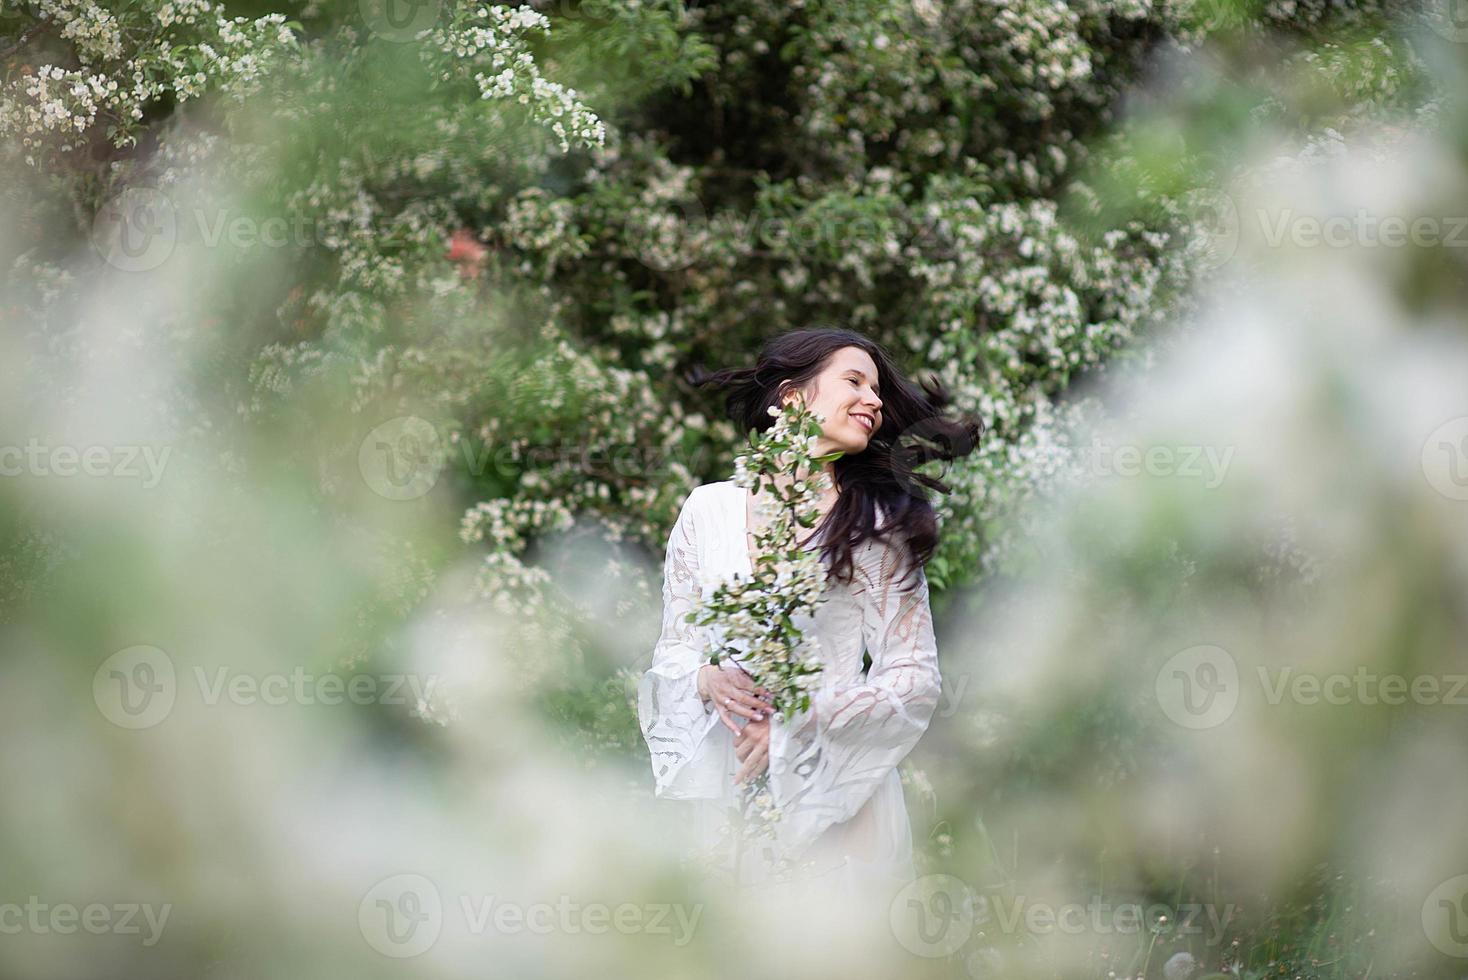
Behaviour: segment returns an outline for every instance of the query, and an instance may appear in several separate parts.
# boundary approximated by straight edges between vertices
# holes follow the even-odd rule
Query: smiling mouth
[[[874,429],[875,421],[873,417],[864,413],[849,413],[849,416],[863,426],[866,431],[870,434]]]

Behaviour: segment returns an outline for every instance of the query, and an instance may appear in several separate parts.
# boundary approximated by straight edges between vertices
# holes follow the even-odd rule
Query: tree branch
[[[48,26],[46,22],[38,22],[33,24],[28,28],[12,43],[0,50],[0,59],[4,59],[23,47],[39,33]]]

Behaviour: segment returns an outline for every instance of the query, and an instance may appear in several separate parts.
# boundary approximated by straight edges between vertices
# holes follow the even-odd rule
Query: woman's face
[[[844,347],[833,353],[822,371],[811,380],[811,409],[825,419],[822,437],[818,444],[818,456],[839,450],[851,455],[866,450],[871,435],[879,429],[882,423],[880,391],[876,364],[866,351],[858,347]],[[791,395],[784,399],[787,403],[795,396]]]

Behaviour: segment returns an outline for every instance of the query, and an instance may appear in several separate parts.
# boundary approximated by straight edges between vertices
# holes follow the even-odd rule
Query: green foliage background
[[[513,616],[513,669],[552,736],[587,768],[621,769],[642,750],[626,687],[638,670],[627,649],[650,651],[665,537],[690,488],[728,476],[742,436],[680,378],[692,364],[746,364],[767,336],[812,324],[851,326],[885,343],[912,373],[932,371],[990,427],[980,452],[944,473],[943,543],[928,571],[937,609],[955,621],[986,608],[987,592],[1049,560],[1029,509],[1072,465],[1076,426],[1102,412],[1092,388],[1107,379],[1140,384],[1189,330],[1197,288],[1212,268],[1196,198],[1239,176],[1265,134],[1321,145],[1383,120],[1411,123],[1438,105],[1439,89],[1401,3],[940,0],[691,4],[664,0],[533,3],[549,20],[475,41],[482,5],[442,2],[426,39],[387,37],[364,4],[43,2],[0,6],[5,237],[0,247],[10,424],[16,445],[88,391],[81,365],[97,342],[88,284],[109,274],[98,217],[129,188],[151,188],[182,221],[241,222],[255,235],[205,248],[184,240],[162,269],[183,281],[125,341],[141,363],[169,368],[130,396],[166,406],[170,442],[213,501],[178,521],[221,549],[320,547],[352,558],[307,565],[319,575],[350,565],[304,633],[318,665],[396,664],[407,652],[403,629],[445,587]],[[936,732],[937,801],[910,772],[930,861],[991,850],[984,826],[953,815],[1043,789],[1098,793],[1132,779],[1150,760],[1156,732],[1136,720],[1147,690],[1080,687],[1063,707],[1013,720],[1015,733],[968,784],[945,770],[972,756],[971,732]],[[105,519],[79,523],[68,499],[20,490],[1,516],[0,594],[9,624],[48,620],[99,584],[86,569],[111,557],[124,569],[148,548]],[[381,501],[363,485],[362,446],[380,424],[409,415],[435,431],[432,490],[416,501]],[[1178,583],[1200,545],[1178,530],[1083,580],[1146,611],[1205,601]],[[137,86],[67,131],[36,120],[48,100],[83,115],[72,74]],[[1294,582],[1243,544],[1214,584],[1263,581],[1287,595]],[[126,592],[77,629],[83,650],[113,646]],[[437,735],[399,717],[383,734],[431,757]],[[513,62],[513,85],[490,98],[475,72],[494,72]],[[35,94],[42,65],[67,71],[66,83]],[[262,539],[251,511],[291,515]],[[256,240],[272,219],[289,230],[282,245]],[[596,542],[594,569],[562,542]],[[1260,954],[1259,963],[1308,959],[1297,951]],[[1104,513],[1092,529],[1099,554],[1108,541]],[[303,573],[296,591],[328,587]]]

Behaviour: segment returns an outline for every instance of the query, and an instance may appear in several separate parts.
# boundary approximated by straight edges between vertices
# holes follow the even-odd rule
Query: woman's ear
[[[781,408],[797,400],[803,400],[803,395],[798,388],[790,387],[781,394]],[[782,379],[781,386],[790,385],[789,379]]]

